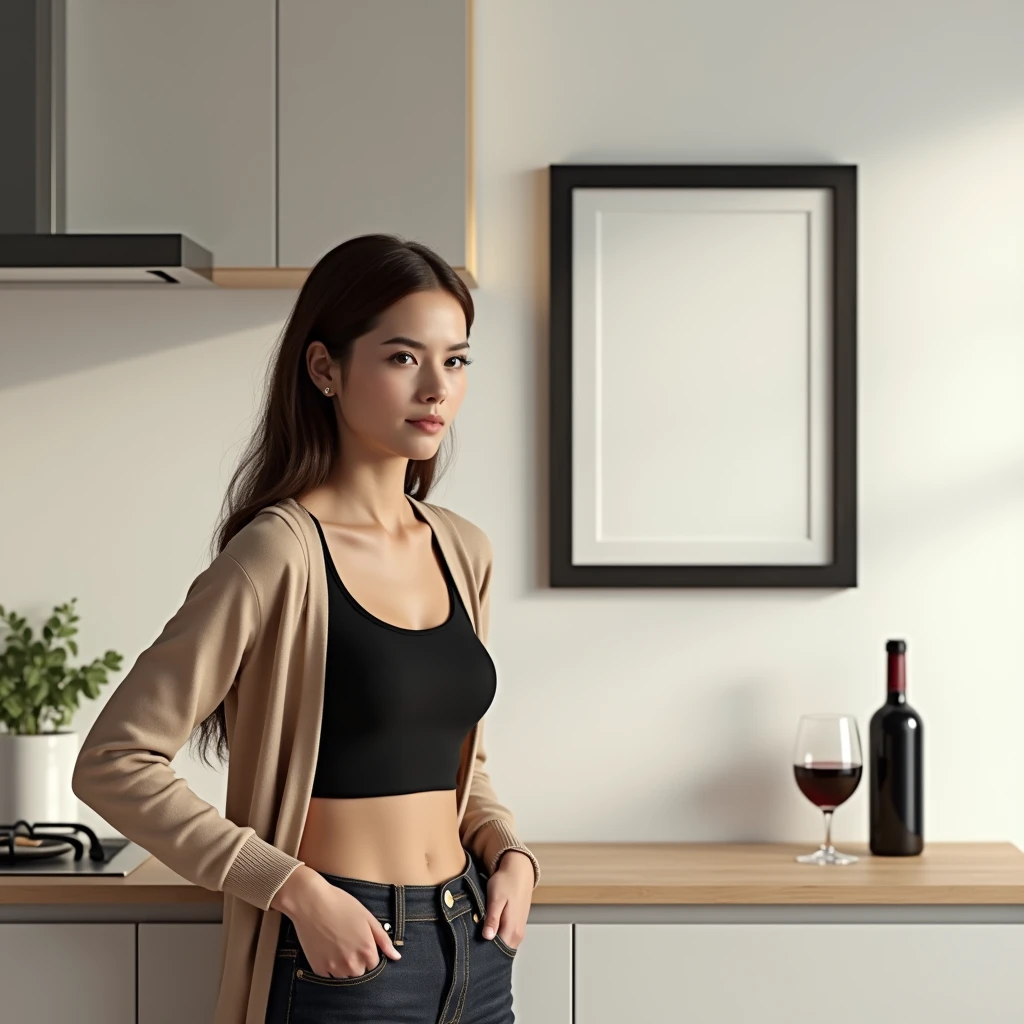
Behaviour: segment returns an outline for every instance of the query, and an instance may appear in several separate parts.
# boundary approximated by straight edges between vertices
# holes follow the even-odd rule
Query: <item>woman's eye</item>
[[[471,364],[473,360],[467,357],[459,355],[451,357],[449,361],[454,360],[458,360],[460,364],[459,368],[463,368]],[[414,358],[410,352],[399,352],[391,356],[391,360],[396,362],[406,357],[411,360]],[[400,362],[399,365],[410,365],[406,362]]]

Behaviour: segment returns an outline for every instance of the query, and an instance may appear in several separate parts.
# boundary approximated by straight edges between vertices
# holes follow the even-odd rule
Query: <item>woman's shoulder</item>
[[[301,517],[306,515],[294,499],[286,498],[260,509],[249,521],[231,537],[221,553],[234,559],[255,580],[274,581],[287,575],[289,567],[306,571],[309,565],[308,534]]]
[[[449,508],[430,502],[420,501],[421,505],[425,506],[434,513],[437,518],[462,544],[474,562],[489,563],[493,558],[493,546],[488,534],[476,523]]]
[[[420,502],[425,505],[443,522],[458,535],[463,544],[468,548],[488,552],[493,549],[489,538],[484,530],[473,521],[453,510],[442,505],[436,505],[432,502]]]

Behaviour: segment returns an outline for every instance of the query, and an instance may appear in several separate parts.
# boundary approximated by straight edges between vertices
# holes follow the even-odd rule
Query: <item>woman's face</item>
[[[433,290],[410,294],[390,307],[374,330],[354,341],[344,387],[335,363],[331,375],[339,392],[341,427],[372,451],[421,461],[435,455],[465,396],[468,347],[465,317],[460,303],[446,290]],[[441,423],[433,428],[414,422],[426,418],[440,419]]]

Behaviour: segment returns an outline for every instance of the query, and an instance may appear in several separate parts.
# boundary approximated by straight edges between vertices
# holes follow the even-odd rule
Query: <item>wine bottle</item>
[[[871,717],[869,733],[870,782],[869,787],[870,821],[870,849],[872,854],[887,856],[907,856],[920,854],[923,848],[923,723],[920,715],[911,708],[906,698],[906,643],[902,640],[889,640],[887,644],[887,700]]]

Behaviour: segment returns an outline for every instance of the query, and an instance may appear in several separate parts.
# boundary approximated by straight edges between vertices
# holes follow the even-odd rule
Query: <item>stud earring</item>
[[[325,394],[329,394],[330,392],[330,388],[329,386],[324,388],[324,392]]]

